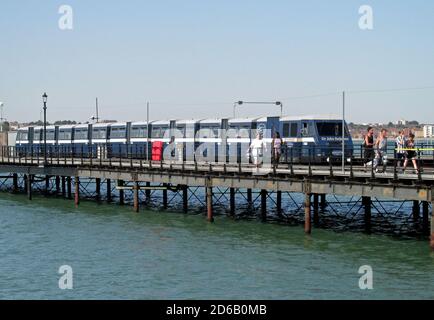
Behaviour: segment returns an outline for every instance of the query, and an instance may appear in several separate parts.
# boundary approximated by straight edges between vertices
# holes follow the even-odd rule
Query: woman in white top
[[[249,152],[250,151],[253,158],[253,162],[258,169],[261,164],[262,164],[264,152],[266,152],[266,144],[264,140],[263,141],[263,136],[261,132],[258,132],[255,139],[252,142],[249,148]]]

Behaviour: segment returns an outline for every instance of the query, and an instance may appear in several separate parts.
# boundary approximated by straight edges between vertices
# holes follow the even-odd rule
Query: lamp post
[[[3,123],[5,119],[3,117],[3,111],[4,103],[2,102],[0,102],[0,121],[1,123],[0,132],[3,132]]]
[[[273,105],[280,106],[281,112],[281,117],[283,114],[283,103],[279,101],[271,102],[267,102],[249,101],[237,101],[239,102],[235,102],[233,108],[233,115],[235,119],[235,110],[237,105],[240,106],[244,104],[258,104]]]
[[[46,93],[45,92],[42,97],[43,98],[43,102],[44,120],[44,126],[43,124],[44,129],[43,133],[44,141],[44,165],[48,164],[47,163],[47,148],[46,129],[47,125],[46,120],[47,100],[48,97]]]

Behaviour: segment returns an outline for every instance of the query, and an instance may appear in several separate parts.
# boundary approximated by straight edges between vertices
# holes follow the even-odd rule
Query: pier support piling
[[[253,202],[252,189],[247,189],[247,198],[248,206],[250,209],[253,205]]]
[[[363,197],[362,198],[362,204],[364,207],[364,213],[365,231],[368,233],[370,233],[371,229],[371,216],[372,202],[371,197],[367,197],[365,196]]]
[[[66,196],[66,178],[67,177],[63,176],[61,178],[61,186],[62,184],[61,188],[62,196],[64,199]]]
[[[417,221],[418,219],[419,221],[420,215],[420,205],[419,201],[415,200],[414,202],[413,200],[413,204],[412,211],[413,219]]]
[[[433,249],[434,251],[434,198],[431,203],[432,212],[431,215],[431,229],[430,245],[431,249]]]
[[[261,219],[264,221],[266,221],[267,217],[267,190],[261,190]]]
[[[28,190],[28,175],[25,174],[23,178],[24,190],[25,194],[27,194]]]
[[[75,178],[75,187],[74,202],[76,207],[80,206],[79,205],[79,203],[80,189],[79,191],[80,185],[80,180],[78,176],[76,177]]]
[[[119,203],[120,205],[124,205],[124,191],[123,189],[119,189]],[[124,185],[124,181],[122,180],[118,180],[118,185],[119,187],[123,187]]]
[[[311,194],[307,193],[305,195],[305,204],[304,202],[305,210],[305,222],[304,229],[306,234],[311,234],[312,229],[311,228]]]
[[[230,216],[232,216],[232,218],[235,214],[235,188],[230,188]]]
[[[208,222],[214,222],[213,211],[213,192],[212,187],[206,187],[206,192],[207,214],[207,218]]]
[[[282,213],[282,193],[281,191],[277,191],[276,198],[276,209],[278,214],[281,215]]]
[[[96,200],[99,202],[101,199],[101,180],[100,178],[96,178],[95,181]]]
[[[188,186],[186,185],[182,187],[182,191],[183,205],[183,212],[186,213],[188,212]]]
[[[61,189],[60,188],[60,178],[61,177],[57,176],[55,178],[55,183],[56,195],[59,195]]]
[[[112,192],[111,183],[111,179],[107,179],[106,182],[106,187],[107,191],[106,189],[107,195],[106,194],[107,202],[111,202],[112,200]]]
[[[138,213],[139,211],[139,183],[137,182],[135,182],[133,189],[134,197],[133,204],[134,208],[134,212]]]
[[[45,187],[44,192],[45,196],[48,196],[50,188],[50,176],[46,175],[45,178]]]
[[[67,197],[68,199],[72,199],[72,179],[69,175],[67,178]]]
[[[146,182],[146,185],[147,189],[145,190],[146,204],[149,205],[151,200],[151,190],[150,188],[151,184],[150,182]]]
[[[19,189],[18,184],[18,174],[14,173],[13,176],[13,192],[16,193],[17,193]]]
[[[27,175],[27,192],[28,200],[32,200],[32,186],[33,176],[31,175]]]
[[[168,186],[167,184],[163,184],[164,189],[163,190],[163,208],[166,209],[168,208],[168,192],[167,188]]]
[[[423,232],[425,235],[429,235],[429,202],[425,201],[423,201],[422,205],[423,219],[423,223],[422,221],[423,227]]]
[[[313,220],[315,225],[318,225],[319,223],[319,196],[318,194],[314,194],[313,197]]]

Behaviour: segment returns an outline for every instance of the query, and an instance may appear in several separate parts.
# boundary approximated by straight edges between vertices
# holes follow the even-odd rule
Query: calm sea
[[[207,223],[202,215],[144,211],[134,214],[129,206],[123,207],[84,201],[77,210],[71,201],[39,197],[30,202],[24,196],[0,193],[0,299],[395,299],[434,299],[434,253],[430,251],[426,240],[399,240],[388,236],[368,235],[358,232],[337,232],[314,228],[312,237],[304,235],[302,226],[286,226],[218,217],[214,224]],[[73,290],[61,290],[58,285],[59,277],[58,270],[61,265],[70,265],[73,271]],[[358,268],[367,264],[373,268],[373,290],[360,290]]]

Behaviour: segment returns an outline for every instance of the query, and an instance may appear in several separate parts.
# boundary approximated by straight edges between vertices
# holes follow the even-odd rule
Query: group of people
[[[262,163],[264,155],[267,151],[267,146],[263,138],[263,131],[258,131],[255,138],[250,145],[247,152],[251,154],[254,165],[258,168]],[[283,139],[281,137],[279,132],[275,132],[271,143],[272,149],[272,160],[274,164],[278,164],[280,162],[280,158],[282,153],[282,147],[284,143]]]
[[[388,133],[387,129],[381,129],[379,136],[375,140],[374,135],[374,128],[368,126],[367,133],[364,138],[363,146],[364,148],[365,168],[370,165],[373,165],[374,171],[379,172],[378,166],[382,163],[384,168],[387,166],[387,153]],[[415,135],[411,131],[407,137],[403,131],[399,131],[398,135],[395,140],[396,156],[398,162],[398,166],[402,168],[404,173],[410,161],[411,161],[416,172],[419,173],[417,161],[418,154],[415,148]]]

